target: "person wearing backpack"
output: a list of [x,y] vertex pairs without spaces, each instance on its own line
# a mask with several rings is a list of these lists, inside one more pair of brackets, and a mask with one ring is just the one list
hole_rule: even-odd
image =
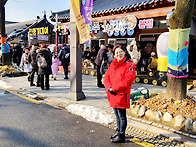
[[68,68],[70,60],[70,51],[69,47],[65,44],[64,45],[60,51],[59,54],[59,59],[61,62],[63,66],[64,70],[64,75],[65,75],[64,79],[68,79]]
[[[28,59],[28,60],[31,65],[31,70],[32,68],[31,72],[31,76],[29,77],[31,77],[30,86],[34,86],[36,85],[32,82],[34,82],[34,78],[35,72],[38,74],[38,67],[36,59],[37,54],[36,50],[37,52],[38,46],[37,45],[33,45],[31,49],[32,49],[29,54]],[[36,84],[37,82],[36,86],[39,87],[40,87],[40,75],[37,76],[37,79]]]
[[49,84],[49,75],[52,74],[51,66],[52,64],[52,56],[48,49],[47,50],[47,46],[45,45],[42,46],[44,47],[41,47],[38,51],[37,57],[36,58],[38,66],[38,75],[40,75],[41,85],[41,89],[44,90],[44,89],[49,90],[50,85]]

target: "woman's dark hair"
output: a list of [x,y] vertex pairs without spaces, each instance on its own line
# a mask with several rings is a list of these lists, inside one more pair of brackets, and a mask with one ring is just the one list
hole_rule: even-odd
[[107,48],[110,47],[108,48],[113,49],[115,47],[111,44],[109,44],[105,47]]
[[57,55],[53,54],[53,57],[54,59],[57,58]]
[[115,54],[115,50],[118,48],[122,49],[125,53],[126,52],[124,47],[121,45],[116,45],[113,49],[113,54]]

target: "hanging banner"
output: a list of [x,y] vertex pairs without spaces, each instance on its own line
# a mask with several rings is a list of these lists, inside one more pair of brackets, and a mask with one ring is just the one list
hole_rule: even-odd
[[[91,17],[93,6],[93,0],[81,0],[81,5],[80,10],[81,14],[84,18],[85,19],[85,23],[87,26],[89,33],[89,39],[90,37],[90,29]],[[85,42],[85,44],[89,43],[87,42],[89,41]]]
[[86,24],[85,25],[85,21],[84,17],[80,14],[80,8],[79,1],[77,0],[71,0],[70,3],[71,1],[71,6],[73,11],[76,22],[76,25],[78,29],[80,37],[80,43],[82,44],[90,39],[90,35],[88,34],[90,34]]
[[81,5],[80,10],[81,14],[84,18],[85,20],[85,24],[90,24],[91,20],[91,16],[93,7],[93,0],[81,0]]

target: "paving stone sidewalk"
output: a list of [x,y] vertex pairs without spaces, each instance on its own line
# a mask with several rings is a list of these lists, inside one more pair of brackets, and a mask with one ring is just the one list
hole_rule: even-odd
[[[0,81],[5,81],[7,88],[14,91],[32,98],[40,99],[44,98],[43,102],[56,107],[63,108],[71,104],[79,104],[91,106],[98,108],[110,114],[113,114],[113,110],[109,106],[106,95],[105,88],[98,88],[96,85],[96,76],[82,75],[82,88],[84,93],[86,97],[84,100],[78,101],[71,100],[67,96],[70,90],[70,83],[69,79],[63,79],[64,76],[61,70],[57,76],[57,80],[50,79],[50,90],[41,90],[41,88],[36,86],[30,87],[27,80],[27,76],[17,77],[8,77],[0,78]],[[143,131],[148,132],[154,135],[155,140],[157,142],[158,136],[162,136],[170,140],[173,140],[177,142],[168,141],[175,146],[177,146],[183,143],[187,146],[196,146],[196,141],[191,138],[185,137],[182,135],[174,133],[174,131],[161,128],[148,122],[148,124],[140,119],[136,119],[130,116],[128,119],[128,134],[133,135],[133,129],[140,130],[139,132]],[[162,92],[167,91],[165,87],[139,83],[133,83],[132,88],[144,87],[148,88],[150,92]],[[196,95],[196,89],[188,93],[194,96]],[[108,127],[114,128],[116,126],[112,125]],[[4,87],[1,83],[0,87]],[[162,145],[157,145],[160,146]]]

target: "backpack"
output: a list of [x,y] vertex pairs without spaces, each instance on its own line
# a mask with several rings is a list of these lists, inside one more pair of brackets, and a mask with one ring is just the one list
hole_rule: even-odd
[[64,56],[65,59],[69,59],[70,57],[70,53],[65,53]]
[[69,62],[70,62],[70,52],[66,52],[65,49],[62,54],[62,61]]
[[39,68],[46,68],[47,67],[47,63],[45,58],[43,58],[45,57],[40,55],[38,59],[37,64]]
[[106,73],[106,69],[107,63],[103,58],[100,68],[100,74],[103,75]]

